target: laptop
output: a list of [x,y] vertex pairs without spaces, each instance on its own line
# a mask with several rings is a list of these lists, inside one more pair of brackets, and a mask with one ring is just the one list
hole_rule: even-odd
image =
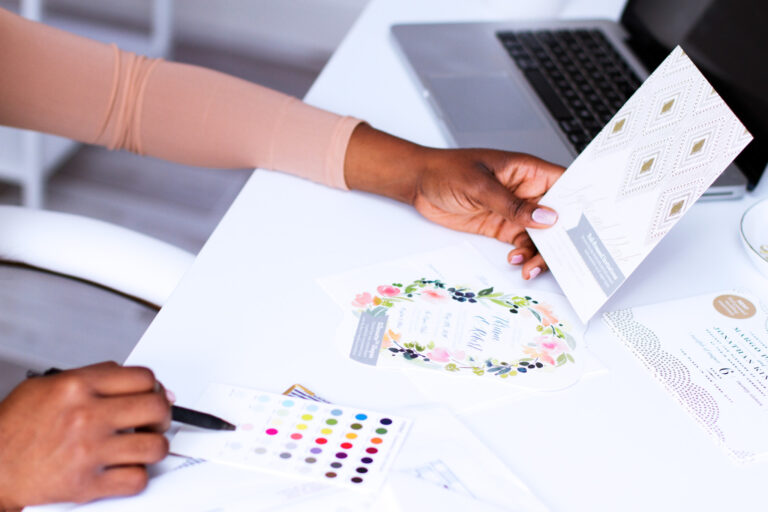
[[735,199],[755,187],[768,162],[768,12],[762,0],[628,0],[619,23],[606,20],[555,20],[510,22],[398,24],[391,27],[391,33],[451,142],[458,147],[485,147],[530,153],[567,167],[672,48],[679,43],[753,135],[755,139],[704,194],[703,199]]

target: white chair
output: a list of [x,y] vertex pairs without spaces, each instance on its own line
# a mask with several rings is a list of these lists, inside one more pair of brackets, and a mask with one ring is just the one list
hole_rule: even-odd
[[[112,224],[75,215],[13,206],[0,206],[0,263],[15,263],[91,283],[137,300],[154,309],[162,307],[185,272],[194,260],[194,255],[169,244]],[[106,340],[85,338],[82,343],[78,338],[76,319],[68,327],[74,329],[71,333],[57,333],[51,328],[52,335],[40,338],[18,335],[0,338],[0,399],[24,377],[25,369],[34,368],[41,370],[53,365],[66,367],[92,363],[107,359],[118,359],[130,347],[115,345],[115,339]],[[137,308],[126,308],[135,314]],[[72,347],[71,343],[79,343],[78,347]],[[56,321],[50,318],[39,321]]]
[[133,231],[101,221],[70,214],[12,206],[0,206],[0,261],[22,264],[89,282],[140,300],[159,309],[166,301],[184,273],[194,260],[194,255],[172,245]]

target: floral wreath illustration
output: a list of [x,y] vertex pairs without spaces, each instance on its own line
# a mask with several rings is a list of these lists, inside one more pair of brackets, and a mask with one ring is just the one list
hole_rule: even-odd
[[507,361],[490,358],[481,361],[468,355],[463,351],[450,351],[431,342],[424,344],[414,341],[401,340],[402,335],[388,329],[383,338],[381,350],[388,350],[392,357],[401,357],[405,360],[426,367],[479,376],[488,375],[504,378],[520,375],[528,375],[542,369],[557,368],[576,361],[571,353],[577,344],[565,325],[557,319],[549,306],[530,297],[495,292],[493,286],[476,292],[464,287],[447,287],[441,280],[429,280],[421,278],[406,286],[400,283],[377,286],[377,295],[366,292],[357,295],[352,303],[357,309],[358,314],[366,313],[375,316],[382,316],[398,302],[414,302],[414,297],[422,297],[433,302],[451,299],[469,305],[483,303],[505,308],[511,315],[529,314],[536,319],[538,336],[523,347],[525,357]]

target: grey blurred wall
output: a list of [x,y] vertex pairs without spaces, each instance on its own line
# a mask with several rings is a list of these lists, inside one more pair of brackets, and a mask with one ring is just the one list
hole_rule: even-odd
[[[364,7],[368,0],[175,0],[174,25],[175,38],[179,40],[222,47],[284,61],[292,65],[319,70],[342,39]],[[103,17],[135,25],[146,24],[152,0],[47,0],[47,9],[68,10],[98,17]]]

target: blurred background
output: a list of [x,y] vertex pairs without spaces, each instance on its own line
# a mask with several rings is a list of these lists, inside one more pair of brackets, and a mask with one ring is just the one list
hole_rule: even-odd
[[[367,0],[229,0],[223,3],[204,0],[0,0],[0,7],[55,26],[141,53],[208,67],[244,78],[301,98],[364,7]],[[60,138],[0,127],[0,204],[22,205],[72,213],[102,220],[155,237],[197,254],[249,176],[250,170],[214,170],[189,167],[127,153],[80,145]],[[18,348],[11,357],[0,349],[0,397],[4,396],[30,366],[55,365],[66,368],[109,359],[123,361],[157,312],[138,302],[85,283],[23,267],[0,264],[0,345]],[[21,354],[35,354],[26,360]]]

